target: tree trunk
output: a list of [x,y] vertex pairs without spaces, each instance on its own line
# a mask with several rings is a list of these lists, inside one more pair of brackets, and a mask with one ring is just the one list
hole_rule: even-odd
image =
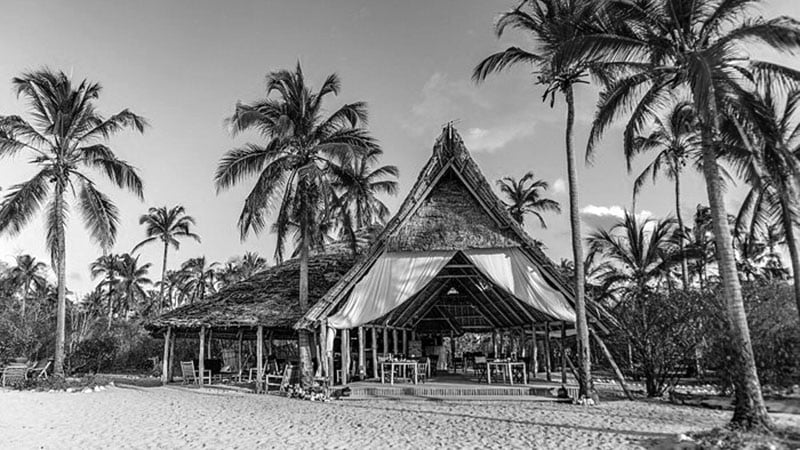
[[[114,297],[113,279],[114,273],[113,268],[108,272],[107,278],[108,290],[108,314],[107,331],[111,329],[111,327],[113,316],[113,295]],[[111,255],[108,256],[111,257]]]
[[[717,164],[715,143],[716,127],[706,125],[703,129],[703,168],[713,225],[717,259],[730,326],[730,332],[735,359],[730,363],[734,369],[735,407],[731,424],[735,427],[746,429],[771,429],[772,424],[764,404],[755,364],[743,299],[734,256],[732,237],[723,198],[719,169]],[[711,118],[715,117],[717,111],[711,111]]]
[[679,248],[681,255],[681,270],[683,289],[687,290],[689,286],[688,275],[688,267],[687,260],[684,253],[685,249],[683,232],[684,234],[684,224],[681,209],[681,199],[680,170],[676,169],[675,178],[675,202],[676,216],[680,233],[678,237],[679,241]]
[[792,189],[793,192],[780,192],[780,198],[782,217],[786,241],[789,250],[793,273],[793,284],[796,304],[797,304],[798,313],[800,313],[800,252],[798,252],[797,243],[795,233],[795,224],[794,215],[791,209],[791,199],[797,197],[791,194],[796,194],[796,189]]
[[25,283],[22,301],[21,308],[21,321],[23,328],[26,323],[26,302],[29,295],[30,289],[30,278],[24,282]]
[[[165,290],[165,283],[167,267],[168,246],[169,244],[165,240],[164,244],[164,248],[162,260],[162,266],[161,281],[159,299],[159,313],[161,313],[164,302]],[[170,299],[170,310],[172,307]]]
[[569,193],[569,202],[573,258],[575,269],[575,305],[579,380],[579,396],[589,397],[592,392],[591,368],[589,338],[586,314],[584,286],[584,261],[581,237],[581,228],[579,212],[578,185],[576,163],[573,146],[575,113],[573,88],[570,84],[565,90],[567,107],[566,144]]
[[[55,351],[54,360],[54,376],[63,378],[65,374],[64,370],[65,352],[65,333],[66,291],[65,260],[65,233],[63,220],[61,214],[57,214],[58,219],[54,225],[56,228],[56,253],[54,256],[56,260],[57,286],[57,314]],[[57,211],[63,211],[63,187],[56,182],[55,205]]]
[[[301,224],[301,235],[299,287],[299,302],[301,311],[304,313],[308,310],[308,267],[309,259],[308,236],[307,224]],[[301,376],[301,383],[304,388],[309,388],[313,382],[313,367],[311,357],[311,351],[309,333],[307,330],[302,329],[298,331],[299,356]]]

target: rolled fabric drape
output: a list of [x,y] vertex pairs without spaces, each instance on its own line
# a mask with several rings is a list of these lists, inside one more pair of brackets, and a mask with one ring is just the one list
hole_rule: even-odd
[[501,248],[503,249],[469,250],[463,252],[480,271],[497,285],[519,300],[556,319],[574,323],[576,315],[574,310],[562,293],[548,284],[538,269],[528,257],[519,248]]
[[355,286],[347,301],[338,313],[328,318],[329,326],[337,329],[354,328],[378,318],[398,307],[426,286],[454,256],[455,251],[436,251],[432,252],[390,252],[382,254],[370,270]]

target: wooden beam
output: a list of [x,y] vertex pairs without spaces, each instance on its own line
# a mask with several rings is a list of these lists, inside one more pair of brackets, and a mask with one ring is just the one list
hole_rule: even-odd
[[365,335],[363,327],[358,327],[358,372],[362,380],[366,378],[366,371],[365,348]]
[[173,332],[170,341],[169,357],[168,368],[168,382],[172,382],[174,375],[174,369],[175,348],[176,334]]
[[[328,364],[329,360],[329,357],[327,349],[327,326],[326,321],[321,321],[319,327],[320,353],[320,358],[319,363],[321,370],[321,376],[330,378],[330,372]],[[329,383],[329,387],[333,385],[332,383]]]
[[243,372],[242,362],[242,357],[243,337],[244,335],[243,330],[240,329],[238,333],[237,359],[237,367],[240,378]]
[[633,400],[634,398],[627,386],[623,375],[610,352],[600,337],[590,328],[589,330],[591,335],[592,335],[606,357],[612,367],[616,378],[626,396],[629,400]]
[[405,329],[403,329],[402,334],[402,342],[403,354],[407,356],[408,354],[408,331]]
[[256,344],[257,362],[257,370],[256,391],[257,393],[261,392],[262,386],[262,381],[264,377],[264,369],[263,365],[264,359],[264,333],[263,326],[259,325],[257,328],[257,340]]
[[562,321],[561,324],[561,338],[560,342],[561,354],[561,380],[562,384],[567,384],[567,375],[566,358],[567,360],[566,351],[566,341],[567,337],[566,332],[566,322]]
[[[330,348],[332,349],[328,355],[328,367],[329,371],[328,373],[330,387],[331,386],[335,385],[335,353],[334,348]],[[326,338],[332,340],[330,341],[335,342],[337,331],[335,328],[328,328],[328,332],[333,336],[326,336]],[[322,324],[327,325],[327,321]],[[326,352],[327,350],[327,342],[326,344]]]
[[205,366],[204,368],[205,352],[205,326],[202,326],[199,332],[199,356],[198,360],[199,372],[200,375],[199,380],[199,384],[202,385]]
[[342,329],[341,350],[342,358],[342,384],[345,385],[348,383],[349,378],[350,356],[351,358],[350,349],[350,330],[345,328],[346,329]]
[[536,334],[536,327],[535,323],[531,324],[532,332],[531,362],[532,368],[533,378],[536,378],[538,371],[538,340]]
[[172,334],[172,327],[168,327],[164,335],[164,347],[163,351],[162,372],[161,378],[162,384],[166,384],[169,379],[169,357],[170,345]]
[[551,370],[551,357],[550,334],[550,323],[545,321],[544,326],[545,330],[544,345],[544,351],[546,379],[548,382],[552,381]]
[[371,329],[371,342],[372,354],[373,378],[379,378],[379,372],[377,355],[378,351],[377,334],[377,329],[373,326]]
[[383,342],[383,353],[384,355],[389,353],[389,351],[388,330],[386,326],[383,326],[382,334]]
[[453,331],[451,331],[450,334],[450,351],[451,363],[450,367],[454,368],[453,369],[453,373],[455,373],[455,362],[456,346],[455,339]]
[[399,352],[398,333],[396,328],[392,329],[392,340],[393,354],[398,354]]

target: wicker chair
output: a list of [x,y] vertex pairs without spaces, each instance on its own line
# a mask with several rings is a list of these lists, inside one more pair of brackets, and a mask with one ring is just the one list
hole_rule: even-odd
[[211,384],[211,370],[204,370],[202,375],[195,368],[193,361],[181,361],[180,364],[182,374],[183,384],[200,384],[201,381],[207,384]]

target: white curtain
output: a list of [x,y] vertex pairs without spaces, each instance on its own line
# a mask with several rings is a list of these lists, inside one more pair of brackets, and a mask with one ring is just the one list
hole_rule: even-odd
[[338,329],[353,328],[381,317],[401,305],[428,284],[454,256],[455,251],[435,251],[433,252],[395,252],[385,253],[378,259],[370,270],[354,287],[350,297],[338,313],[328,318],[329,326]]
[[563,294],[549,285],[542,275],[539,270],[523,252],[517,248],[506,248],[502,249],[470,250],[464,252],[480,271],[497,285],[519,300],[556,319],[575,323],[575,312]]

